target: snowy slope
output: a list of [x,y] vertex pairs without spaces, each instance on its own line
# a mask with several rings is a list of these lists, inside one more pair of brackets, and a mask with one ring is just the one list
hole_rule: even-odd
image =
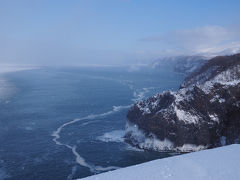
[[163,159],[156,160],[138,165],[125,168],[81,179],[88,180],[167,180],[231,180],[236,180],[240,179],[240,158],[239,154],[240,150],[240,145],[233,144],[235,145],[231,145],[213,149],[206,150]]

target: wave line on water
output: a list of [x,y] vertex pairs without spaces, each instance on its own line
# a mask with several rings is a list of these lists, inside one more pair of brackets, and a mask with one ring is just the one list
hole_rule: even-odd
[[[76,163],[84,167],[89,168],[89,170],[93,173],[97,173],[105,171],[114,170],[119,168],[121,167],[111,166],[106,167],[98,166],[94,165],[87,162],[86,161],[77,151],[76,148],[78,148],[74,145],[75,146],[71,146],[67,144],[62,143],[57,139],[60,139],[61,136],[60,135],[63,128],[65,127],[81,121],[94,119],[104,117],[120,111],[124,109],[129,108],[133,105],[131,103],[130,105],[122,106],[113,106],[113,109],[109,111],[99,114],[91,114],[85,117],[74,119],[73,120],[63,124],[55,131],[51,135],[55,138],[52,139],[57,145],[64,146],[71,150],[73,154],[76,158]],[[135,90],[133,95],[135,98],[131,100],[134,102],[135,102],[143,99],[145,94],[151,89],[154,89],[154,87],[149,87],[151,88],[142,88],[142,91],[141,91],[136,92]],[[83,126],[90,124],[100,122],[97,120],[89,122],[82,123]],[[73,177],[74,173],[77,170],[73,170],[72,174],[68,177],[71,179],[73,179],[70,177]],[[127,84],[132,91],[134,89],[132,85]]]
[[[90,168],[89,169],[90,171],[94,173],[98,173],[104,171],[114,170],[119,168],[120,167],[112,166],[107,167],[97,166],[93,165],[87,162],[86,161],[77,151],[76,148],[78,147],[74,146],[71,146],[67,144],[63,143],[59,141],[61,132],[64,127],[68,126],[81,121],[99,118],[107,116],[114,113],[130,107],[132,105],[128,105],[126,106],[113,106],[113,109],[110,111],[104,113],[98,114],[92,114],[85,117],[75,119],[66,123],[62,124],[57,130],[52,133],[52,135],[54,138],[52,139],[57,145],[64,146],[72,151],[72,152],[76,158],[76,163],[84,167]],[[95,121],[92,123],[96,122],[100,122],[98,121]],[[87,125],[85,121],[84,125]],[[73,177],[71,176],[70,176],[68,177]]]

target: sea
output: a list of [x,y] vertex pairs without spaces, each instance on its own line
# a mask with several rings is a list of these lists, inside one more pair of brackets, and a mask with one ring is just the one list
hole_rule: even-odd
[[148,70],[123,67],[113,67],[44,67],[0,74],[0,180],[69,180],[81,178],[92,175],[157,159],[163,158],[176,155],[176,153],[164,152],[157,152],[138,149],[124,142],[125,125],[127,120],[126,116],[129,109],[135,102],[145,99],[155,94],[168,90],[176,91],[185,76],[167,68],[160,68],[157,70]]

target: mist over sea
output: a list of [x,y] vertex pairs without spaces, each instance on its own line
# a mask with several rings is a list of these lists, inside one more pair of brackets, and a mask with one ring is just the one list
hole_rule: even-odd
[[126,68],[116,67],[80,67],[76,68],[45,68],[0,74],[0,180],[6,179],[11,180],[51,180],[55,179],[59,180],[74,179],[84,177],[98,173],[173,155],[170,153],[161,153],[139,150],[125,143],[123,139],[126,120],[127,111],[134,102],[144,99],[156,93],[166,90],[176,90],[183,79],[183,75],[176,73],[164,68],[157,71],[139,70],[130,71]]

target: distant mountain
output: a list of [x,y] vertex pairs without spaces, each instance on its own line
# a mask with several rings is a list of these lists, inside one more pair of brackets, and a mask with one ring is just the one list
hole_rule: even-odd
[[126,141],[134,145],[144,149],[183,151],[193,151],[225,145],[227,144],[240,143],[240,54],[236,54],[231,56],[218,56],[208,61],[199,69],[195,71],[185,79],[177,92],[170,91],[155,95],[146,100],[141,101],[132,106],[127,115],[128,119],[126,129]]
[[209,58],[202,56],[176,56],[174,57],[167,57],[156,60],[151,64],[151,67],[156,70],[163,67],[169,68],[175,71],[176,72],[182,73],[189,74],[194,71],[195,71],[201,67],[204,63],[206,63]]

